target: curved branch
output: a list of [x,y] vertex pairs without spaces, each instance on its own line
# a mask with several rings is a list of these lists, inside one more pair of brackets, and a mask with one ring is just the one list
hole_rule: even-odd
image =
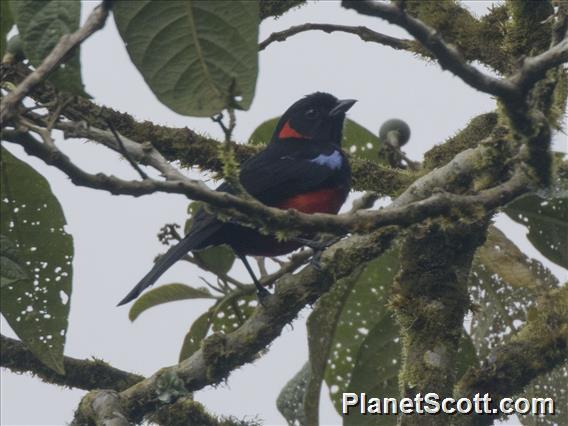
[[[462,153],[447,165],[426,175],[394,202],[392,206],[377,211],[363,211],[338,215],[301,213],[295,210],[283,210],[265,205],[253,199],[245,199],[223,192],[212,191],[201,182],[186,178],[179,180],[161,181],[150,179],[139,181],[129,181],[99,173],[95,175],[86,172],[77,166],[64,154],[53,145],[44,144],[36,140],[31,134],[5,130],[2,134],[3,139],[22,145],[27,153],[42,159],[46,163],[55,166],[69,176],[74,184],[108,191],[114,194],[141,196],[158,192],[182,194],[192,199],[206,202],[223,213],[227,214],[244,225],[254,227],[268,233],[279,231],[290,233],[296,232],[307,234],[324,232],[336,235],[343,235],[349,233],[364,233],[391,225],[408,225],[419,222],[427,218],[448,214],[457,209],[474,212],[481,208],[490,210],[505,204],[529,190],[529,181],[524,174],[519,172],[510,180],[494,188],[483,191],[476,195],[458,195],[440,192],[430,195],[435,190],[441,191],[465,173],[470,175],[474,166],[470,160],[483,155],[482,147]],[[419,197],[423,192],[427,198],[423,199]],[[461,173],[460,167],[466,171]]]
[[120,393],[127,417],[134,421],[140,421],[145,414],[155,410],[157,406],[156,392],[161,378],[164,374],[181,378],[188,392],[198,390],[208,385],[218,383],[226,378],[235,368],[255,360],[258,353],[279,336],[285,325],[292,321],[307,304],[313,304],[337,280],[349,275],[360,265],[373,259],[385,252],[399,231],[393,227],[389,227],[380,231],[363,236],[353,236],[330,247],[323,254],[321,260],[321,272],[309,267],[294,275],[288,274],[281,278],[276,287],[274,296],[270,297],[263,306],[259,306],[248,320],[237,330],[227,335],[216,333],[204,340],[200,349],[180,364],[162,369],[149,378]]
[[87,390],[100,389],[112,389],[118,391],[124,390],[143,380],[143,376],[117,369],[101,360],[82,360],[65,356],[64,361],[65,375],[60,375],[44,365],[19,341],[0,334],[0,366],[17,373],[29,373],[40,378],[45,382],[59,385]]
[[498,97],[509,103],[522,102],[525,95],[534,85],[538,81],[544,77],[546,71],[568,61],[568,36],[564,35],[563,40],[538,56],[526,58],[520,70],[510,77],[502,79],[496,78],[482,72],[466,61],[458,50],[445,42],[441,36],[432,28],[420,20],[409,15],[398,5],[379,2],[366,1],[343,0],[343,6],[348,9],[353,9],[362,14],[379,17],[408,31],[416,40],[433,54],[442,68],[448,70],[472,87],[478,90]]
[[69,52],[93,34],[104,26],[108,13],[108,2],[103,2],[93,10],[82,27],[73,33],[63,36],[49,54],[45,58],[37,69],[30,74],[11,92],[5,96],[0,107],[0,123],[5,124],[6,120],[10,118],[14,112],[17,105],[33,88],[46,78],[48,74],[58,66],[64,59]]
[[363,26],[348,26],[331,24],[309,23],[305,23],[297,26],[293,26],[286,30],[272,33],[269,37],[259,44],[259,51],[263,50],[269,45],[274,42],[280,42],[284,41],[290,37],[300,33],[314,30],[323,31],[327,33],[338,32],[346,33],[356,35],[362,40],[367,42],[371,42],[391,47],[397,50],[415,51],[417,44],[413,40],[401,39],[382,34]]
[[343,0],[342,4],[345,8],[354,10],[362,14],[382,18],[392,24],[398,25],[408,31],[411,35],[434,55],[442,68],[450,71],[472,87],[483,92],[505,99],[517,99],[521,96],[516,86],[509,81],[492,77],[482,72],[466,62],[458,50],[446,44],[440,35],[433,29],[420,20],[409,16],[399,5],[379,2],[366,1]]
[[[122,136],[135,141],[151,141],[152,146],[168,161],[178,161],[182,167],[196,167],[214,172],[222,172],[223,166],[218,154],[222,143],[214,139],[202,135],[188,128],[173,128],[155,124],[148,121],[137,121],[131,115],[108,108],[99,106],[87,99],[77,97],[66,103],[60,112],[70,120],[77,123],[87,123],[89,127],[103,129],[107,127],[107,120]],[[350,160],[353,172],[353,190],[371,190],[382,195],[392,196],[405,187],[415,179],[414,175],[407,172],[380,165],[375,162],[352,158]],[[1,64],[2,81],[10,81],[18,85],[31,71],[22,64]],[[41,82],[29,95],[39,103],[48,104],[57,94],[48,82]],[[261,147],[244,144],[230,143],[236,159],[241,163],[258,152]],[[102,143],[95,135],[85,136]]]

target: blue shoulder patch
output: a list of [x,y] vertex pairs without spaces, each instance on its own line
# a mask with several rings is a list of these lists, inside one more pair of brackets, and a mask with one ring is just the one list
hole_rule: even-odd
[[319,165],[326,166],[334,170],[341,168],[343,159],[339,151],[335,150],[334,152],[329,155],[320,154],[319,156],[315,158],[310,160],[310,161],[315,163]]

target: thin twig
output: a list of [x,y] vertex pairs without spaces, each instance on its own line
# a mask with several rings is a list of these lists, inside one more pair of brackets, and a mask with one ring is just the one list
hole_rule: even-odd
[[34,87],[48,76],[64,59],[69,52],[79,45],[86,39],[104,26],[108,13],[108,6],[107,2],[103,2],[94,9],[89,16],[83,26],[73,33],[62,36],[60,40],[35,71],[30,74],[12,91],[6,95],[0,107],[0,122],[3,127],[8,119],[14,114],[17,105]]
[[145,180],[149,179],[149,176],[139,167],[138,163],[133,160],[130,155],[126,149],[122,140],[120,136],[110,121],[106,120],[108,127],[114,136],[122,154],[141,177],[144,181]]
[[358,36],[363,41],[376,43],[394,48],[398,50],[414,51],[417,46],[413,40],[401,39],[382,34],[363,26],[348,26],[331,24],[309,23],[299,25],[290,27],[286,30],[272,33],[269,37],[259,44],[259,51],[263,50],[269,45],[274,42],[281,42],[293,36],[304,32],[317,30],[327,32],[325,33],[339,32],[351,34]]

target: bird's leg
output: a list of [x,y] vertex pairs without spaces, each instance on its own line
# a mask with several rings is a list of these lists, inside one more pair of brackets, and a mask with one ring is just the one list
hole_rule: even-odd
[[238,254],[238,256],[241,260],[245,266],[251,277],[254,283],[257,290],[257,296],[261,304],[263,304],[263,301],[267,299],[271,294],[267,289],[262,286],[256,277],[245,255]]
[[328,247],[334,244],[339,241],[342,237],[334,237],[329,239],[323,240],[316,240],[304,238],[297,237],[293,240],[313,249],[314,250],[314,254],[310,260],[310,265],[314,267],[318,271],[322,269],[320,261],[323,251]]

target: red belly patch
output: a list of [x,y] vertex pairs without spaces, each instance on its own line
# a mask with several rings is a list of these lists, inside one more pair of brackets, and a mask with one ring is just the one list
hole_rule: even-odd
[[276,207],[283,209],[292,208],[304,213],[323,213],[336,214],[341,207],[344,201],[344,190],[337,188],[328,188],[294,196],[276,205]]

